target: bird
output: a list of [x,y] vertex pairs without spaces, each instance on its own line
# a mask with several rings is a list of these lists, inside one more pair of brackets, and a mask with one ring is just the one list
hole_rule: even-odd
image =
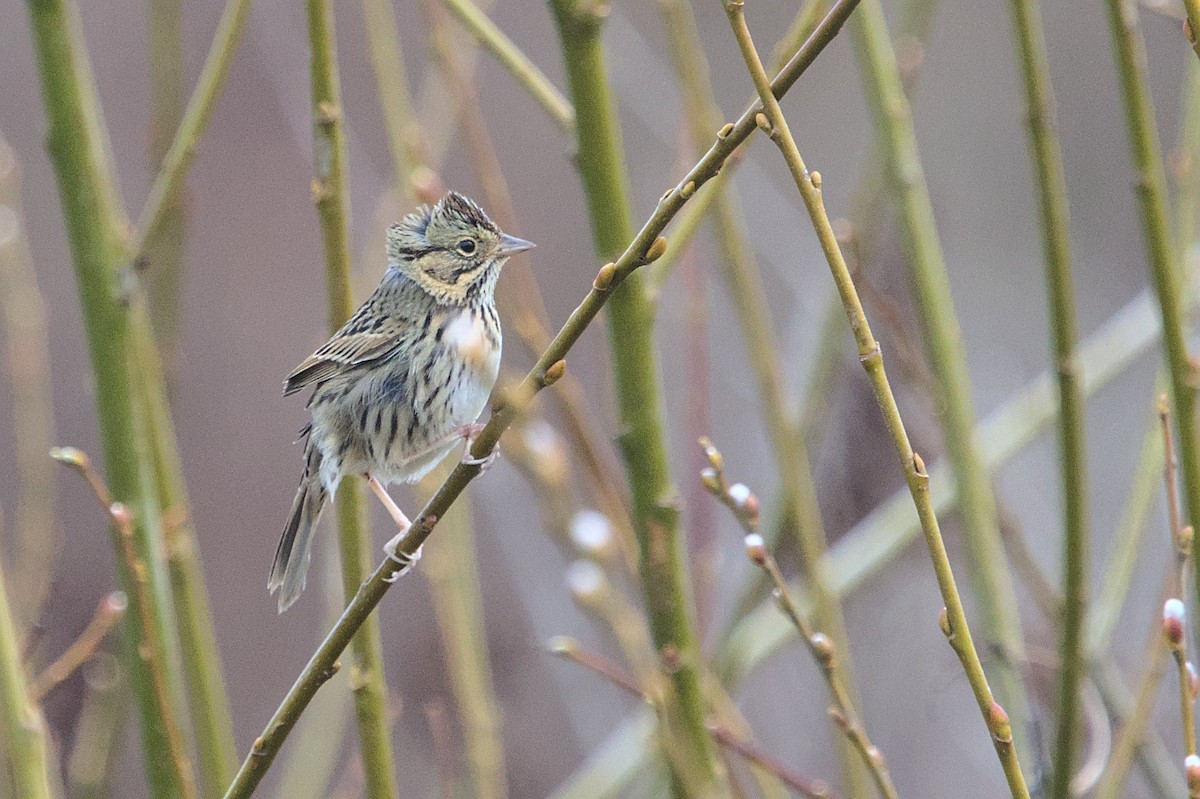
[[483,427],[476,421],[486,405],[498,373],[503,338],[493,295],[499,274],[508,257],[535,247],[532,243],[504,233],[475,201],[451,190],[431,207],[423,205],[388,228],[386,239],[387,268],[379,286],[331,338],[297,366],[284,380],[284,397],[314,386],[306,407],[312,417],[299,434],[305,444],[303,473],[279,543],[267,587],[272,594],[277,591],[280,614],[295,602],[303,590],[311,558],[312,538],[322,511],[344,476],[364,477],[400,529],[384,550],[406,570],[420,556],[406,557],[396,549],[411,523],[386,491],[389,484],[415,482],[436,466],[461,439],[466,441],[462,460],[486,467],[493,456],[471,461],[468,445]]

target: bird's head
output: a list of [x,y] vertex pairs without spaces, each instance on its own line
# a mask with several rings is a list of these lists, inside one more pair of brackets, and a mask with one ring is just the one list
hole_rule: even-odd
[[465,304],[485,293],[489,295],[501,266],[511,255],[533,248],[532,243],[503,233],[499,228],[475,202],[457,192],[449,192],[432,207],[422,206],[387,229],[387,253],[389,266],[409,278],[440,302]]

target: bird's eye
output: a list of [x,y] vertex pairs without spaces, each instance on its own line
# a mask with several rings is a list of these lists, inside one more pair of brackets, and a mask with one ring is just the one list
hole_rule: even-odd
[[464,255],[472,255],[476,250],[476,242],[472,239],[468,238],[464,238],[457,243],[457,250]]

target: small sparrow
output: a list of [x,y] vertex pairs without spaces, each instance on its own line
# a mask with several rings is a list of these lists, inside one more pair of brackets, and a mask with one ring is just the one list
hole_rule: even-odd
[[501,331],[493,293],[502,266],[511,255],[530,249],[534,244],[503,233],[474,201],[451,191],[431,208],[423,206],[387,231],[388,268],[380,285],[333,337],[292,371],[283,383],[285,397],[311,384],[316,387],[307,405],[312,417],[300,434],[307,437],[304,469],[267,585],[272,593],[279,588],[278,611],[288,608],[303,590],[311,557],[312,534],[325,504],[346,474],[363,476],[399,526],[399,533],[384,549],[407,568],[412,562],[397,556],[396,549],[411,523],[386,492],[388,483],[417,481],[439,463],[461,438],[469,443],[482,427],[476,421],[485,406],[497,376],[501,353]]

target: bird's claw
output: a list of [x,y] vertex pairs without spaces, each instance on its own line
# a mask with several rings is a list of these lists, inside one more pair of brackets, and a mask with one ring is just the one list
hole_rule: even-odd
[[498,449],[494,449],[486,455],[480,458],[472,457],[470,449],[472,444],[485,427],[483,423],[476,422],[464,426],[458,431],[465,441],[464,451],[460,462],[464,465],[479,467],[481,474],[487,471],[494,463],[499,453]]
[[394,583],[397,579],[410,571],[420,559],[422,554],[423,544],[411,555],[398,550],[408,530],[405,530],[386,543],[383,548],[388,558],[399,564],[400,568],[389,576],[382,578],[389,584]]

